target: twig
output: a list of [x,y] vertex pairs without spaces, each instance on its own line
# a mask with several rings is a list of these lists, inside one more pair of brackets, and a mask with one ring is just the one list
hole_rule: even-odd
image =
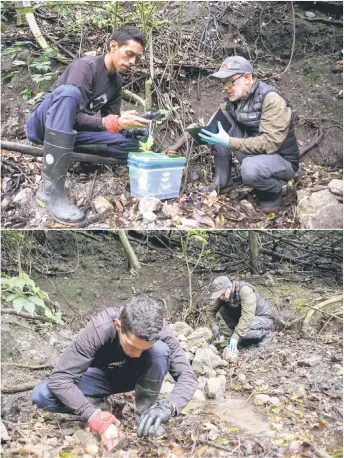
[[295,13],[294,4],[292,0],[291,3],[293,20],[293,37],[292,48],[290,58],[286,68],[285,69],[282,73],[275,75],[272,76],[274,77],[279,77],[288,71],[292,61],[295,49],[296,33],[296,28]]
[[[225,451],[229,453],[232,453],[232,450],[227,447],[221,445],[215,444],[212,442],[205,440],[197,439],[197,442],[201,444],[210,446],[215,448],[221,450]],[[231,456],[230,454],[229,456]]]
[[321,128],[319,128],[319,131],[317,136],[310,142],[302,148],[299,151],[300,158],[302,156],[309,151],[315,146],[322,140],[324,134]]
[[32,390],[39,382],[40,381],[35,381],[37,382],[31,382],[20,385],[18,385],[14,387],[1,387],[0,391],[3,393],[8,394],[15,393],[19,392]]
[[28,365],[24,364],[7,362],[4,362],[0,364],[3,366],[7,366],[16,367],[33,370],[37,370],[49,368],[52,368],[53,366],[52,364],[34,365]]
[[57,324],[56,321],[50,318],[41,316],[39,315],[32,315],[28,313],[22,312],[17,312],[16,310],[12,309],[0,309],[1,313],[4,314],[10,314],[17,315],[24,318],[41,321],[42,322],[48,322],[52,323]]

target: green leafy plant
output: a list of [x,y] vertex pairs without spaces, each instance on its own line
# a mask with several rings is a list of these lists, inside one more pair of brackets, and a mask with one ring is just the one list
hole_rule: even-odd
[[151,147],[152,147],[154,143],[154,138],[151,136],[153,135],[149,135],[146,141],[140,141],[139,143],[139,147],[140,151],[144,152],[148,152],[151,151]]
[[5,55],[12,54],[21,51],[21,47],[25,45],[25,42],[18,41],[14,43],[9,47],[2,50],[2,54]]
[[24,100],[28,100],[33,96],[33,92],[30,89],[26,89],[24,90],[20,93],[23,97]]
[[17,276],[13,277],[0,277],[1,285],[2,299],[7,303],[11,304],[16,311],[18,313],[24,310],[33,316],[37,312],[35,311],[43,312],[44,316],[51,318],[59,324],[63,324],[61,317],[61,312],[56,312],[46,305],[46,303],[51,303],[48,294],[35,285],[35,283],[26,273],[21,273]]

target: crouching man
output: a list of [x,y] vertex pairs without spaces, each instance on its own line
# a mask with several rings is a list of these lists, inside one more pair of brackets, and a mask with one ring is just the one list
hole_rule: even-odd
[[[76,414],[86,421],[89,428],[100,435],[104,447],[109,451],[117,445],[119,434],[116,425],[118,421],[112,413],[107,410],[104,398],[110,395],[135,390],[136,416],[139,436],[161,436],[165,431],[163,425],[173,416],[177,416],[191,399],[197,387],[197,379],[172,330],[165,322],[163,308],[155,301],[145,296],[139,296],[120,308],[109,308],[93,316],[86,326],[68,346],[49,377],[37,385],[31,393],[32,402],[45,411]],[[176,382],[174,389],[167,397],[158,401],[158,397],[164,378],[169,371]]]
[[215,317],[218,311],[229,328],[234,331],[227,346],[230,357],[235,357],[238,352],[238,344],[245,346],[252,344],[257,344],[261,346],[268,344],[270,339],[270,333],[274,325],[273,313],[269,305],[260,295],[251,284],[243,281],[232,281],[226,276],[219,276],[214,281],[212,285],[212,293],[211,297],[212,301],[206,310],[207,318],[208,322],[212,329],[214,339],[220,339],[220,331]]

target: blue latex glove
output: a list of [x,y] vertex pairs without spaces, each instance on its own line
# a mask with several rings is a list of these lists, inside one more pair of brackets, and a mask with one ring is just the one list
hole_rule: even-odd
[[228,147],[229,145],[229,136],[223,128],[221,123],[222,122],[218,121],[218,129],[220,131],[216,134],[214,134],[210,132],[205,129],[201,129],[201,131],[205,133],[203,134],[199,133],[199,137],[203,139],[202,140],[211,145],[218,144]]
[[238,347],[237,349],[238,341],[239,340],[232,338],[231,338],[227,346],[228,347],[230,351],[233,355],[238,353]]

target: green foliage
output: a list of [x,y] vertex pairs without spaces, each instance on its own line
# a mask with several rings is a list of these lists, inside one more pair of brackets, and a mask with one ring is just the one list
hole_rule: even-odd
[[33,316],[36,312],[36,310],[43,312],[46,317],[54,319],[58,324],[62,324],[61,312],[55,312],[45,304],[50,302],[48,294],[35,285],[35,283],[26,273],[22,273],[15,277],[0,277],[2,298],[6,303],[10,303],[16,311],[18,313],[24,310]]
[[140,151],[144,152],[148,152],[151,151],[151,147],[152,147],[154,143],[154,140],[152,136],[153,135],[149,135],[145,141],[143,140],[139,141],[139,147]]
[[28,100],[33,97],[33,92],[31,90],[27,89],[24,90],[20,93],[23,97],[24,100]]
[[32,62],[29,66],[30,68],[34,68],[38,73],[31,74],[31,77],[34,82],[39,86],[42,81],[48,81],[55,77],[56,73],[52,71],[51,67],[52,63],[48,54],[44,53],[39,59]]
[[5,55],[12,54],[21,51],[21,47],[25,46],[25,42],[18,41],[14,43],[9,47],[2,50],[2,54]]

